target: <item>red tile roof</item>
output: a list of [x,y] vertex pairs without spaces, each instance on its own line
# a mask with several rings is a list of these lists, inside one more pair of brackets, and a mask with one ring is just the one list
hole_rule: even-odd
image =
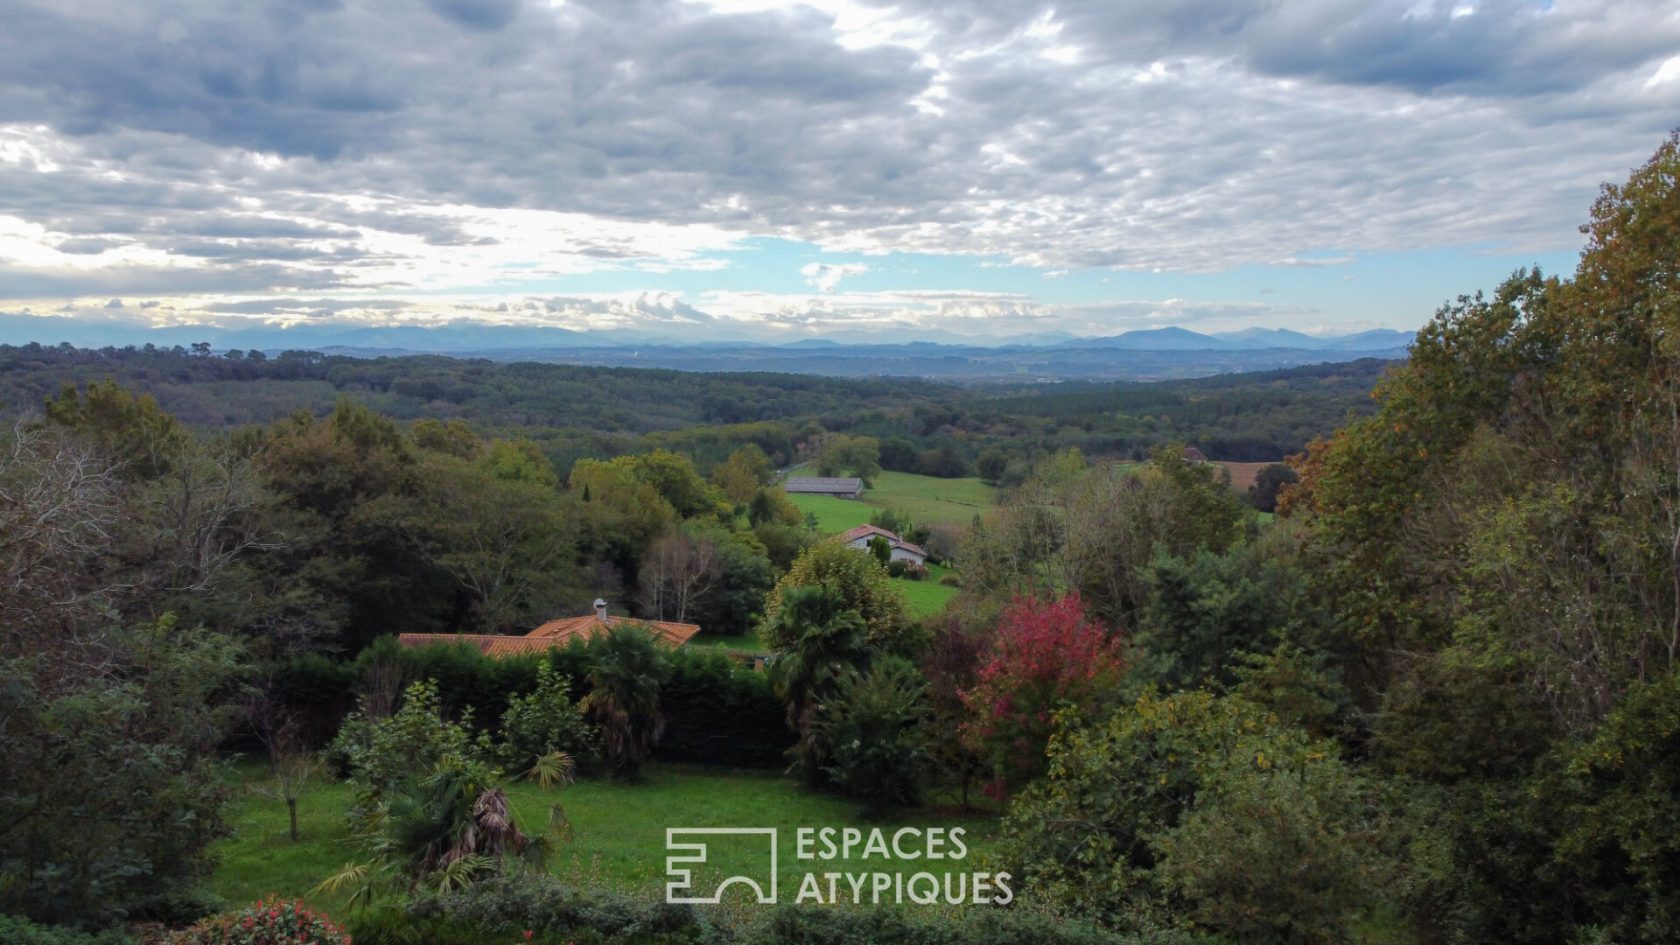
[[432,633],[403,633],[398,636],[399,645],[410,647],[462,644],[472,645],[482,654],[500,657],[544,652],[552,648],[565,645],[565,640],[552,640],[522,636]]
[[871,524],[861,524],[839,535],[839,540],[845,543],[849,543],[860,538],[879,536],[884,538],[891,542],[896,542],[901,540],[898,535],[890,531]]
[[574,638],[587,640],[609,628],[623,624],[641,624],[649,628],[658,639],[673,647],[681,646],[702,630],[698,625],[685,623],[645,620],[609,615],[603,619],[595,613],[583,616],[557,619],[543,624],[526,635],[526,639],[539,639],[557,641],[555,645],[564,645]]
[[854,527],[838,536],[840,542],[848,544],[861,538],[880,536],[886,540],[891,548],[906,550],[926,559],[928,553],[918,545],[904,540],[894,533],[885,529],[869,524],[865,524]]
[[642,621],[610,614],[604,621],[596,614],[582,616],[552,620],[521,636],[476,634],[404,633],[398,636],[399,645],[410,647],[459,644],[474,645],[482,654],[500,657],[544,652],[550,649],[567,646],[574,640],[588,640],[606,628],[622,624],[645,625],[662,642],[674,648],[684,644],[701,630],[698,625],[663,621]]

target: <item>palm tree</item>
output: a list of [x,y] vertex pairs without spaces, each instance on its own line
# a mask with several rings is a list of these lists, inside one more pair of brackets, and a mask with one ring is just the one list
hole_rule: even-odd
[[[351,906],[368,905],[382,888],[413,889],[426,883],[448,890],[467,885],[515,860],[534,870],[544,865],[553,840],[569,837],[570,827],[561,805],[551,804],[546,832],[536,837],[524,833],[516,822],[498,771],[450,758],[425,776],[406,779],[392,786],[365,824],[365,839],[373,859],[348,865],[318,886],[317,891],[339,893],[349,890]],[[557,751],[538,760],[526,777],[549,789],[570,781],[573,767],[569,757]]]
[[867,625],[856,610],[847,609],[842,595],[824,585],[789,588],[770,634],[772,639],[793,640],[792,646],[777,655],[771,668],[777,693],[787,704],[787,724],[801,737],[795,747],[795,765],[812,784],[820,779],[828,754],[810,720],[818,705],[831,694],[841,674],[864,667],[868,662]]
[[588,677],[591,692],[579,703],[586,716],[601,727],[608,764],[619,778],[630,779],[638,778],[642,764],[662,734],[665,721],[659,710],[661,688],[670,672],[667,654],[648,629],[637,624],[621,624],[589,642],[591,665]]

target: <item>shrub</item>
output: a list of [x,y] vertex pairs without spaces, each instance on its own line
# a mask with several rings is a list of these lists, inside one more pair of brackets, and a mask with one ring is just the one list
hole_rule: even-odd
[[994,772],[993,794],[1017,790],[1045,769],[1045,753],[1060,710],[1070,707],[1095,714],[1110,697],[1125,670],[1117,636],[1090,620],[1077,594],[1049,602],[1019,597],[1003,613],[988,648],[981,654],[975,685],[960,695],[972,717],[963,730],[972,748],[990,761]]
[[1056,738],[1048,775],[1019,796],[1006,821],[1003,858],[1019,867],[1020,898],[1124,928],[1150,928],[1187,919],[1242,941],[1327,943],[1348,941],[1350,922],[1361,914],[1377,857],[1364,806],[1364,790],[1329,743],[1278,725],[1264,708],[1199,691],[1163,698],[1145,697],[1099,726]]
[[352,927],[358,945],[479,945],[495,941],[522,942],[527,931],[534,943],[597,943],[631,941],[639,943],[685,943],[718,941],[716,930],[693,908],[603,891],[573,889],[547,873],[502,873],[470,886],[446,892],[427,891],[417,894],[402,910],[388,907],[358,915]]
[[764,638],[773,648],[784,649],[792,645],[794,635],[780,618],[784,595],[794,588],[812,586],[828,587],[841,596],[845,609],[856,611],[867,627],[868,642],[879,649],[896,650],[905,645],[905,601],[902,591],[891,582],[885,567],[871,555],[862,554],[838,541],[829,540],[812,546],[804,551],[767,597],[761,625]]
[[599,734],[584,719],[581,712],[570,696],[570,684],[546,662],[538,665],[536,691],[513,699],[502,716],[496,754],[509,771],[517,773],[529,769],[537,758],[562,751],[577,764],[587,768],[598,756]]
[[359,712],[349,715],[330,749],[331,754],[373,797],[413,773],[432,771],[444,757],[474,758],[481,754],[482,744],[475,743],[467,728],[470,714],[460,724],[443,718],[438,684],[428,680],[414,683],[406,690],[401,707],[394,715],[381,719],[368,719]]
[[1041,914],[1030,909],[964,908],[955,916],[905,910],[784,906],[745,930],[738,940],[739,945],[926,945],[1217,945],[1217,940],[1187,932],[1169,931],[1140,936],[1117,934],[1082,921]]
[[957,574],[953,573],[948,573],[941,576],[938,583],[943,586],[956,587],[960,587],[961,582]]
[[835,785],[848,795],[865,801],[869,812],[878,813],[894,805],[913,805],[919,800],[923,772],[928,762],[925,731],[929,710],[924,695],[925,687],[915,667],[904,660],[888,658],[877,661],[866,674],[850,670],[839,676],[831,696],[817,705],[812,724],[816,737],[826,745],[831,761],[825,769]]
[[173,887],[195,885],[209,872],[209,845],[226,831],[220,815],[228,789],[215,760],[215,749],[231,729],[236,710],[226,704],[242,671],[243,647],[230,638],[180,626],[167,616],[140,626],[112,625],[74,647],[0,660],[0,911],[26,915],[41,921],[97,927],[123,922]]
[[22,917],[0,914],[0,941],[10,945],[133,945],[134,940],[125,933],[115,930],[93,933],[68,927],[39,924]]
[[136,904],[129,914],[129,921],[152,922],[175,928],[185,926],[226,909],[228,904],[203,884],[181,884],[167,889]]
[[333,923],[323,914],[311,910],[295,900],[264,900],[243,909],[202,921],[191,929],[175,937],[174,945],[350,945],[351,939],[340,926]]

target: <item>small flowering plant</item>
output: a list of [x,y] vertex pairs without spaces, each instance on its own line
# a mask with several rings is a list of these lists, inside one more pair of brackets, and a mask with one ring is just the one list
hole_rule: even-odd
[[295,900],[266,899],[243,909],[203,920],[174,941],[176,945],[351,945],[351,937],[323,914],[312,910]]

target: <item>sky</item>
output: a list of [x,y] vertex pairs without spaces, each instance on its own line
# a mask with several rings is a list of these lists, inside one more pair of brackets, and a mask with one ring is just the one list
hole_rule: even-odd
[[1109,334],[1174,325],[1207,332],[1266,326],[1327,334],[1419,326],[1446,300],[1493,286],[1522,265],[1569,273],[1597,187],[1643,163],[1680,119],[1680,4],[1669,0],[1386,2],[1379,0],[776,1],[764,0],[179,0],[0,0],[0,314],[134,325],[431,325],[464,321],[634,333],[673,340],[844,338],[974,340]]

